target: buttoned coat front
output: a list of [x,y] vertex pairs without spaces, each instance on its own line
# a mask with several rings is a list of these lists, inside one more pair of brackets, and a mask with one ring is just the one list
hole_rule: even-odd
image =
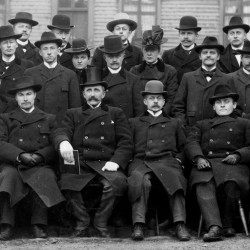
[[[0,169],[9,168],[11,173],[11,168],[17,168],[21,177],[22,182],[20,183],[16,178],[14,183],[11,177],[5,178],[0,174],[0,192],[6,192],[10,194],[11,205],[13,206],[28,193],[27,185],[31,187],[38,195],[45,204],[50,207],[59,203],[64,200],[64,199],[56,183],[56,177],[53,169],[57,159],[57,154],[50,142],[50,134],[56,127],[55,116],[53,115],[47,114],[37,108],[31,113],[27,114],[18,107],[18,108],[8,113],[0,115],[0,160],[2,163]],[[36,153],[42,156],[44,160],[44,163],[30,168],[17,162],[18,155],[23,152],[32,153]]]
[[67,109],[73,108],[81,106],[81,101],[80,97],[79,86],[76,74],[72,71],[58,64],[51,73],[49,69],[43,63],[25,71],[25,75],[32,76],[36,84],[42,85],[42,89],[37,93],[36,102],[36,106],[42,110],[48,113],[54,114],[56,115],[59,126],[64,116]]
[[[187,139],[187,143],[185,147],[185,151],[189,159],[192,160],[199,156],[203,157],[211,162],[212,170],[201,171],[194,167],[192,169],[190,180],[191,187],[198,183],[207,182],[214,177],[217,187],[228,181],[235,181],[243,192],[247,192],[249,189],[249,182],[250,144],[250,121],[240,117],[236,118],[236,117],[225,116],[223,117],[217,117],[197,122],[190,133]],[[222,159],[233,153],[238,153],[241,158],[239,163],[235,165],[230,165],[222,162]]]
[[183,170],[181,164],[175,159],[177,158],[184,162],[183,148],[186,139],[184,130],[177,119],[171,118],[164,114],[156,118],[153,117],[146,112],[142,116],[130,119],[129,119],[132,131],[134,147],[134,154],[133,159],[129,166],[128,172],[129,198],[131,202],[135,201],[141,196],[143,176],[149,172],[153,172],[162,184],[165,190],[169,195],[173,195],[178,190],[182,190],[185,194],[186,190],[186,180],[183,174]]
[[[100,175],[107,179],[112,185],[115,195],[119,196],[123,195],[127,188],[127,180],[124,172],[132,155],[132,150],[131,133],[127,119],[121,109],[113,107],[109,107],[103,104],[99,107],[95,109],[91,109],[86,103],[82,108],[71,109],[67,111],[62,124],[62,128],[58,128],[55,132],[53,138],[54,144],[57,150],[61,142],[66,140],[70,142],[74,149],[78,150],[81,168],[81,174],[79,175],[66,173],[61,175],[60,185],[62,190],[70,190],[79,191],[83,189],[96,175]],[[116,162],[119,166],[118,171],[102,171],[102,167],[106,164],[107,161]]]

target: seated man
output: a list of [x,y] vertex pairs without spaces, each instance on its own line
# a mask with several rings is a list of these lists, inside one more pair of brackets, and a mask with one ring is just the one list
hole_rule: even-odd
[[56,148],[60,153],[63,159],[69,162],[74,162],[73,149],[78,150],[81,170],[81,175],[65,173],[61,175],[60,185],[67,199],[69,211],[76,219],[75,229],[72,235],[80,237],[88,236],[88,228],[90,224],[90,217],[86,209],[86,202],[83,198],[82,193],[90,183],[100,183],[103,187],[102,194],[99,206],[95,214],[93,225],[101,237],[110,237],[107,227],[107,223],[113,209],[115,197],[124,195],[127,188],[127,180],[124,171],[132,154],[131,132],[125,115],[120,108],[107,106],[102,102],[107,88],[107,83],[101,80],[102,69],[91,67],[86,70],[87,76],[83,91],[83,95],[86,101],[81,108],[70,109],[68,110],[62,123],[62,128],[57,129],[53,137],[54,143]]
[[[142,240],[144,237],[142,228],[145,223],[145,218],[149,194],[153,184],[154,179],[163,187],[166,192],[166,197],[169,201],[174,223],[176,224],[176,234],[180,241],[188,241],[190,236],[185,226],[186,216],[185,205],[186,180],[183,174],[182,162],[184,157],[182,150],[185,142],[185,133],[178,120],[171,118],[164,113],[163,108],[167,93],[164,89],[163,84],[157,80],[152,80],[146,83],[145,89],[142,93],[147,110],[142,116],[130,119],[134,143],[134,157],[132,162],[129,166],[128,176],[129,198],[132,203],[132,217],[134,228],[132,236],[133,240]],[[161,199],[164,197],[157,197]]]
[[[236,116],[234,111],[239,97],[238,94],[232,92],[229,86],[220,84],[215,88],[214,96],[210,97],[209,101],[216,113],[216,117],[197,122],[193,127],[187,139],[186,151],[189,159],[193,161],[195,166],[192,169],[190,180],[190,185],[195,188],[197,198],[200,209],[208,231],[203,237],[203,240],[207,242],[212,241],[222,240],[222,226],[224,229],[224,236],[231,237],[235,235],[232,222],[238,200],[249,192],[249,180],[250,144],[250,121],[246,119]],[[219,211],[219,202],[221,202],[221,211]],[[222,196],[222,199],[217,198]]]
[[48,207],[51,207],[63,201],[64,199],[56,183],[56,178],[53,167],[56,157],[56,152],[50,144],[49,136],[51,132],[55,127],[56,116],[45,113],[34,106],[37,91],[41,90],[41,85],[35,83],[31,77],[20,77],[15,80],[15,88],[9,90],[9,94],[14,94],[19,107],[12,112],[0,115],[0,156],[1,160],[0,171],[0,193],[1,215],[0,221],[2,228],[0,235],[0,240],[7,240],[11,238],[13,229],[15,222],[15,211],[19,202],[26,196],[31,206],[31,220],[33,236],[37,238],[45,238],[47,235],[46,231]]

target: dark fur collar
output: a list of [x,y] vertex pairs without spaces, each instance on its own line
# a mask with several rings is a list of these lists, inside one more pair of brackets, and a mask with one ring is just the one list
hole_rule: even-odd
[[[157,66],[158,71],[163,72],[164,72],[165,67],[164,62],[160,59],[159,58],[156,64],[156,68]],[[138,71],[139,69],[139,73],[142,73],[145,69],[147,65],[146,61],[143,61],[142,64],[140,64]]]

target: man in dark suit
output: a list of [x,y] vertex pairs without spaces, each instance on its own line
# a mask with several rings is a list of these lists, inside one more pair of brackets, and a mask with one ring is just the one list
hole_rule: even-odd
[[180,26],[175,28],[179,31],[180,44],[175,48],[165,51],[162,56],[164,63],[168,64],[174,67],[177,71],[177,75],[178,83],[180,83],[182,79],[184,73],[190,72],[196,70],[201,66],[201,62],[198,54],[194,49],[196,45],[195,43],[197,36],[198,38],[198,33],[202,28],[197,26],[197,19],[192,16],[183,16],[180,20]]
[[32,14],[25,12],[17,12],[15,18],[9,20],[8,22],[12,24],[15,34],[22,34],[22,36],[18,39],[17,40],[18,46],[16,50],[16,55],[20,58],[30,60],[36,65],[40,64],[42,62],[42,58],[40,56],[38,52],[38,50],[29,40],[32,31],[32,27],[38,25],[38,22],[32,19]]
[[128,122],[124,113],[118,108],[105,105],[102,101],[105,95],[105,90],[107,90],[107,83],[101,80],[101,69],[91,67],[87,69],[87,80],[84,86],[83,95],[86,100],[85,104],[80,108],[72,109],[68,110],[62,123],[62,127],[56,130],[53,137],[55,147],[60,153],[64,160],[70,162],[74,162],[73,149],[78,150],[80,162],[81,174],[70,174],[66,173],[61,175],[60,185],[67,199],[67,206],[76,221],[73,236],[84,237],[88,235],[88,228],[90,225],[90,216],[87,211],[86,206],[86,200],[83,199],[82,192],[90,185],[94,183],[102,186],[102,192],[101,199],[93,220],[93,226],[98,232],[100,237],[110,237],[107,226],[108,220],[113,210],[113,206],[116,198],[125,194],[127,187],[127,181],[124,172],[132,155],[132,150],[131,133]]
[[[180,241],[188,241],[190,237],[185,225],[186,220],[185,199],[186,187],[187,183],[183,173],[182,163],[184,159],[183,149],[186,139],[184,129],[178,120],[170,117],[164,112],[163,107],[168,94],[164,89],[162,82],[156,80],[152,80],[146,83],[145,89],[142,93],[147,111],[139,117],[130,119],[130,124],[132,129],[134,149],[134,156],[128,170],[128,192],[129,198],[132,204],[132,218],[134,227],[132,239],[141,241],[144,237],[142,228],[145,223],[145,219],[150,191],[157,185],[163,188],[166,193],[166,197],[169,200],[171,213],[176,227],[176,235]],[[164,199],[165,197],[158,197],[158,199]]]
[[68,69],[57,63],[58,48],[61,46],[62,40],[55,37],[54,33],[50,32],[44,32],[41,37],[41,40],[35,42],[35,45],[39,48],[39,52],[42,57],[44,62],[39,65],[25,71],[25,75],[28,75],[33,77],[36,83],[41,85],[42,87],[41,91],[37,95],[36,104],[39,108],[48,113],[55,114],[57,118],[58,124],[60,124],[62,120],[67,109],[71,108],[80,107],[81,105],[79,86],[76,74],[72,70]]
[[202,237],[205,242],[222,240],[222,236],[229,237],[235,236],[235,231],[233,227],[233,218],[235,214],[239,199],[248,198],[249,192],[249,179],[250,173],[249,169],[250,157],[250,121],[237,116],[234,111],[236,107],[239,95],[233,92],[228,85],[218,85],[215,90],[214,95],[210,97],[209,102],[215,111],[216,117],[197,122],[189,134],[185,148],[189,160],[193,162],[193,166],[190,178],[190,186],[195,190],[200,210],[208,232]]
[[19,34],[15,34],[12,27],[9,25],[5,26],[1,26],[0,29],[0,48],[1,52],[0,63],[0,94],[11,96],[8,92],[8,90],[14,87],[14,80],[19,77],[23,76],[25,69],[29,68],[34,66],[33,62],[23,59],[20,58],[15,55],[15,52],[18,46],[16,39],[20,38],[23,35]]
[[241,17],[237,16],[233,16],[230,20],[229,25],[223,27],[223,31],[227,34],[227,36],[229,43],[222,54],[221,55],[218,66],[221,71],[225,73],[229,73],[237,71],[240,68],[241,64],[241,57],[240,55],[235,53],[237,51],[235,50],[240,50],[243,48],[245,40],[246,40],[247,34],[249,32],[250,26],[246,24],[244,24]]
[[0,221],[2,229],[0,235],[0,240],[7,240],[12,237],[15,220],[15,212],[18,208],[18,203],[25,198],[27,203],[31,206],[30,210],[32,229],[32,233],[35,238],[43,238],[47,237],[46,227],[48,218],[48,208],[65,201],[56,183],[56,176],[53,169],[57,158],[57,154],[50,143],[50,134],[56,127],[56,116],[48,114],[38,109],[34,104],[37,92],[41,89],[41,85],[35,83],[31,77],[20,77],[15,80],[15,87],[8,91],[14,95],[19,107],[10,113],[0,114],[0,156],[1,160],[0,171],[1,180],[0,185],[0,196],[1,212]]
[[[142,54],[141,50],[137,47],[133,45],[131,45],[128,39],[132,32],[133,31],[137,28],[137,23],[129,18],[129,16],[125,13],[119,13],[114,16],[114,20],[111,21],[106,25],[107,29],[115,35],[119,35],[121,38],[124,45],[127,45],[125,51],[124,59],[122,64],[123,68],[129,71],[131,67],[132,67],[141,63],[142,61]],[[106,61],[104,60],[102,51],[97,48],[93,56],[92,61],[92,65],[93,65],[100,68],[105,68],[106,66]]]

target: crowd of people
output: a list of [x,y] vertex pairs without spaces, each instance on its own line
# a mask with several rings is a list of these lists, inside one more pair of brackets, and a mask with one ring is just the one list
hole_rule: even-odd
[[[150,198],[168,204],[162,216],[169,219],[175,228],[176,237],[181,241],[189,241],[191,237],[187,224],[187,209],[189,197],[194,197],[198,208],[196,217],[201,217],[205,225],[204,242],[216,241],[235,236],[234,222],[238,204],[243,204],[247,219],[249,210],[250,154],[250,101],[248,97],[250,74],[250,42],[246,39],[250,28],[239,16],[233,16],[223,30],[227,35],[229,43],[226,49],[214,36],[206,36],[200,46],[195,43],[201,28],[194,16],[183,16],[177,29],[180,42],[178,46],[162,53],[161,45],[167,41],[162,28],[158,24],[143,32],[142,38],[134,40],[132,45],[128,39],[138,26],[126,13],[119,13],[105,26],[112,34],[104,37],[103,45],[95,49],[91,59],[91,49],[83,38],[75,38],[70,45],[71,32],[74,27],[67,15],[55,15],[47,30],[41,34],[41,39],[32,44],[29,39],[33,26],[39,25],[30,13],[18,12],[14,18],[9,20],[10,25],[0,26],[0,162],[0,240],[12,240],[17,212],[24,204],[28,206],[32,237],[47,238],[48,214],[51,207],[59,206],[71,217],[72,237],[90,237],[89,227],[93,227],[101,238],[110,238],[108,225],[111,215],[118,210],[116,218],[122,217],[123,203],[129,203],[133,228],[131,238],[136,241],[143,240]],[[95,213],[89,213],[88,198],[94,199]]]

